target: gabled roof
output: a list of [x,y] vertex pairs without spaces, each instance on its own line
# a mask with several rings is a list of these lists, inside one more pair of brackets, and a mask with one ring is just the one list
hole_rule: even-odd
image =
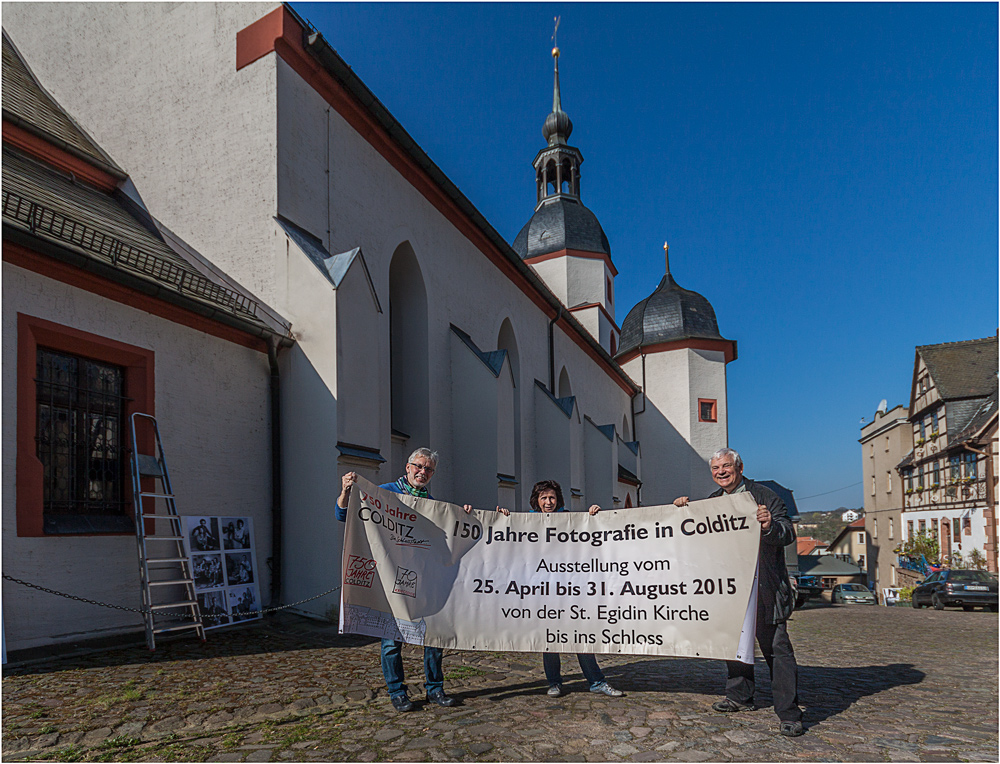
[[984,398],[997,390],[998,356],[998,337],[993,337],[932,345],[918,346],[915,351],[923,360],[942,400],[947,401],[968,398]]
[[949,434],[948,448],[956,446],[977,438],[992,420],[996,420],[998,413],[998,391],[994,390],[990,397],[978,405],[965,426],[953,436]]
[[2,115],[4,119],[48,141],[54,145],[119,177],[124,177],[125,173],[103,149],[87,134],[41,85],[4,31],[3,36],[2,67]]
[[815,538],[806,536],[808,537],[798,537],[796,540],[797,555],[802,556],[810,555],[818,548],[827,548],[827,544]]
[[842,529],[834,540],[829,545],[830,550],[842,539],[851,532],[854,531],[864,530],[865,526],[865,519],[862,517],[848,524]]

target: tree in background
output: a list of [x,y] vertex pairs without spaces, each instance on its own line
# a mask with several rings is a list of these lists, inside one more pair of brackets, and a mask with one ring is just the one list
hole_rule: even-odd
[[903,554],[917,558],[923,555],[927,561],[932,562],[938,560],[939,554],[939,547],[937,539],[925,533],[921,533],[913,536],[904,543],[902,549]]
[[973,548],[969,554],[968,557],[967,563],[969,567],[978,570],[987,570],[987,561],[985,555],[977,548]]

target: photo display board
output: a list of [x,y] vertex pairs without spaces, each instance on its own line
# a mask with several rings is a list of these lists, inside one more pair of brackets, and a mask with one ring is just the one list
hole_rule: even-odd
[[205,630],[243,621],[259,619],[261,614],[248,615],[260,610],[259,587],[252,518],[228,516],[184,516],[185,544],[191,561],[194,586]]

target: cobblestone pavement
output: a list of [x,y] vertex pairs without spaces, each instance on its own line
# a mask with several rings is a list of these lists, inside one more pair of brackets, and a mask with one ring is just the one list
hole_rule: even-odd
[[[724,664],[709,661],[628,656],[600,657],[609,680],[628,694],[617,700],[589,693],[572,655],[562,659],[570,695],[549,699],[538,654],[447,651],[445,658],[446,687],[462,704],[450,709],[420,704],[414,713],[393,712],[382,681],[376,641],[336,635],[334,628],[290,616],[228,632],[210,631],[208,643],[173,641],[148,654],[143,646],[124,647],[7,668],[3,681],[3,758],[7,760],[190,761],[790,761],[998,761],[998,618],[993,613],[822,605],[796,612],[789,626],[800,667],[800,693],[808,734],[795,740],[779,736],[772,708],[723,716],[709,710],[724,688]],[[407,647],[404,653],[413,698],[422,697],[421,650]],[[766,666],[758,659],[758,706],[771,703]]]

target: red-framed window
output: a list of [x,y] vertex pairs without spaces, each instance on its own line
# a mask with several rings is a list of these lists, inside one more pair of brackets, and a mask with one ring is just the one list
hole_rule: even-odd
[[[17,535],[23,537],[59,535],[100,535],[135,532],[132,522],[132,488],[127,458],[131,447],[128,417],[135,412],[154,414],[154,352],[149,350],[21,313],[17,317],[17,426],[16,503]],[[98,406],[87,387],[105,393]],[[140,444],[146,453],[152,453],[152,442]],[[57,447],[52,438],[65,442]]]
[[698,398],[698,422],[718,422],[717,399],[710,399]]

